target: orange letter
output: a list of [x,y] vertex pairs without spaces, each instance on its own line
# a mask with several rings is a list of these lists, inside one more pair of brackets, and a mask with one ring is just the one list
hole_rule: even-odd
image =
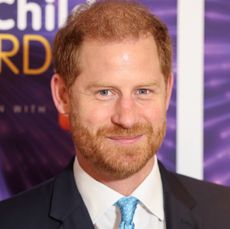
[[[34,75],[40,74],[47,70],[51,62],[51,49],[49,44],[47,40],[43,37],[39,35],[25,35],[23,41],[23,46],[24,50],[23,55],[23,70],[25,74],[29,74]],[[33,41],[37,41],[39,42],[44,46],[46,54],[44,63],[40,68],[32,69],[28,66],[30,66],[29,61],[29,42],[33,40]]]
[[[13,56],[18,52],[19,48],[19,43],[16,37],[10,34],[0,34],[0,73],[2,73],[2,62],[6,62],[5,63],[14,73],[15,74],[19,74],[19,70],[15,65],[15,64],[8,58]],[[2,44],[3,44],[3,40],[8,40],[12,42],[13,44],[13,49],[10,51],[3,51]]]

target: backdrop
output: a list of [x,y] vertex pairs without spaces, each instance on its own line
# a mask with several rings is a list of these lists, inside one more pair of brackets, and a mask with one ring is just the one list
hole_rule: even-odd
[[216,1],[210,0],[206,0],[205,9],[205,82],[205,86],[204,90],[205,94],[204,109],[204,178],[207,180],[230,186],[230,29],[230,2],[227,0]]
[[[63,0],[46,0],[28,1],[24,0],[6,1],[2,0],[0,4],[0,128],[0,199],[6,198],[21,191],[25,190],[43,181],[56,174],[67,164],[74,154],[74,150],[69,132],[64,130],[65,122],[58,114],[53,104],[50,92],[50,79],[53,73],[52,68],[52,56],[51,51],[52,41],[57,30],[64,22],[68,14],[76,4],[81,4],[85,1]],[[230,18],[228,14],[230,7],[228,0],[216,1],[206,1],[205,26],[205,94],[204,109],[205,113],[204,128],[204,178],[210,181],[230,185],[229,175],[230,135],[230,108],[229,104],[230,94],[230,85],[229,75],[230,71],[229,58],[230,48],[229,44],[230,38],[230,32],[225,30],[230,26]],[[165,165],[171,170],[175,171],[176,147],[176,85],[175,83],[168,115],[168,128],[167,135],[158,155]],[[168,25],[174,48],[174,74],[176,79],[176,42],[177,20],[177,0],[141,0],[148,7]]]

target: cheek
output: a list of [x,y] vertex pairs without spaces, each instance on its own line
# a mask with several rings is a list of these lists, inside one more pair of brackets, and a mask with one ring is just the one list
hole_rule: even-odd
[[161,123],[162,119],[164,119],[166,115],[166,110],[165,106],[161,105],[160,105],[155,104],[150,106],[150,105],[145,107],[141,112],[141,116],[147,121],[154,124]]
[[111,113],[110,115],[110,113],[111,109],[105,108],[105,107],[88,103],[84,106],[81,106],[81,109],[79,109],[79,115],[81,120],[83,124],[93,129],[97,129],[97,127],[99,127],[110,124],[109,123]]

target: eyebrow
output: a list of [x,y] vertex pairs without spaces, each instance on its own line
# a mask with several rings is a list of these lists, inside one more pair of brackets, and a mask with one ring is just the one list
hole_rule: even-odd
[[105,83],[93,83],[89,84],[86,88],[86,90],[90,90],[94,88],[107,87],[108,88],[109,87],[110,88],[115,86],[107,84]]
[[[90,90],[94,88],[101,88],[99,87],[104,88],[102,87],[109,88],[113,88],[113,87],[117,88],[117,86],[113,84],[109,83],[103,83],[95,82],[90,84],[85,88],[88,90]],[[144,83],[145,82],[141,83],[135,86],[135,88],[144,87],[154,87],[159,86],[159,82],[154,82]]]
[[137,85],[136,87],[152,87],[159,86],[159,82],[152,82],[150,83],[145,83]]

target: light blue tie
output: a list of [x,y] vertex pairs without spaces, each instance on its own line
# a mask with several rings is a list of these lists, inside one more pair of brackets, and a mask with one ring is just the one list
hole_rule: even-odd
[[129,197],[124,197],[120,199],[116,202],[116,205],[120,208],[121,216],[121,222],[119,226],[119,229],[134,229],[133,217],[137,206],[138,200],[137,198],[131,196]]

